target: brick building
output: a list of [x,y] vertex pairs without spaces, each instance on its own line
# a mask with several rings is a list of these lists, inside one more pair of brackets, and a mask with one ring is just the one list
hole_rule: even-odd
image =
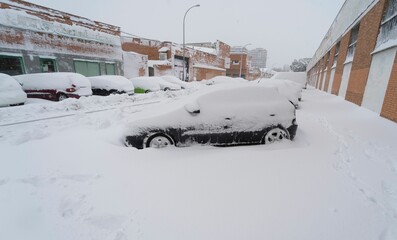
[[5,0],[0,2],[0,72],[12,75],[27,73],[52,72],[56,71],[65,72],[77,72],[87,76],[110,74],[123,74],[121,42],[120,41],[120,27],[98,22],[85,18],[19,0]]
[[241,72],[241,77],[246,79],[249,75],[250,67],[250,63],[248,55],[248,50],[244,47],[233,47],[232,49],[231,47],[230,58],[230,68],[227,69],[227,76],[234,77],[240,77],[240,70]]
[[213,43],[198,43],[186,45],[185,52],[185,63],[183,60],[183,49],[181,45],[175,43],[134,37],[123,36],[121,39],[123,51],[134,52],[148,56],[149,76],[173,75],[182,79],[184,66],[185,65],[185,72],[187,81],[198,81],[222,75],[226,75],[226,70],[230,53],[230,46],[220,41]]
[[397,122],[397,0],[347,0],[344,4],[309,65],[307,70],[309,83],[319,89],[343,97],[349,101],[378,113],[382,116],[391,120]]

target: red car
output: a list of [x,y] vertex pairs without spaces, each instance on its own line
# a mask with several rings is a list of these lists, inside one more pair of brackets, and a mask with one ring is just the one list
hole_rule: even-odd
[[27,93],[28,98],[39,98],[56,101],[61,101],[68,98],[79,98],[83,96],[91,96],[92,94],[91,85],[89,80],[84,76],[80,74],[74,73],[38,73],[34,74],[28,74],[13,76],[22,86],[23,90]]

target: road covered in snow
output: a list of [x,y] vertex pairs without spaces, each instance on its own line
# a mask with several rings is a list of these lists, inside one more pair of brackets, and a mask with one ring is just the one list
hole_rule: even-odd
[[397,240],[397,125],[338,97],[309,88],[303,92],[303,101],[297,111],[298,131],[295,140],[266,145],[218,148],[206,146],[140,150],[124,147],[122,140],[126,123],[144,116],[146,112],[189,94],[189,91],[152,93],[136,96],[118,95],[77,100],[71,99],[59,103],[35,102],[20,107],[0,109],[0,239],[100,239],[113,240],[136,239],[277,239],[282,240],[311,239],[315,240],[364,239]]

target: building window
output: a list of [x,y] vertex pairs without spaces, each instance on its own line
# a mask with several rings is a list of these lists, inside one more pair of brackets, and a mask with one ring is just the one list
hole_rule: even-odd
[[237,60],[233,60],[232,63],[234,65],[239,65],[239,62],[241,61]]
[[79,73],[87,77],[94,76],[99,76],[100,74],[100,66],[98,62],[92,62],[79,60],[75,60],[74,62],[75,72],[78,73]]
[[109,75],[116,75],[116,65],[113,63],[107,63],[105,64],[106,66],[106,74]]
[[25,73],[23,63],[22,57],[8,56],[6,56],[0,55],[0,73],[4,73],[10,75],[18,75],[23,74]]
[[338,59],[340,46],[340,42],[338,42],[335,48],[335,52],[333,64],[332,68],[336,67]]
[[349,44],[347,55],[346,62],[349,62],[353,60],[355,50],[358,38],[359,29],[359,25],[357,25],[351,30],[351,34]]
[[377,47],[391,39],[397,39],[397,0],[389,0],[386,7],[384,12],[380,30],[378,37],[377,43]]
[[159,60],[167,60],[167,53],[166,52],[163,52],[159,53]]
[[52,59],[40,58],[41,70],[43,72],[57,72],[57,69],[55,59]]

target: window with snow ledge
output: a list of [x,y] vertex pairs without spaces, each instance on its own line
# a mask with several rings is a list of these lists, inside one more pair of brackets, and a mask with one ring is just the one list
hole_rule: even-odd
[[234,65],[239,65],[239,61],[237,60],[233,60],[232,63]]
[[346,60],[344,64],[346,64],[352,62],[354,58],[354,55],[358,39],[359,28],[359,24],[358,24],[351,30],[351,34],[349,43],[349,47],[348,48]]
[[397,0],[389,0],[385,9],[382,20],[380,30],[378,35],[377,42],[374,52],[372,54],[397,46]]

